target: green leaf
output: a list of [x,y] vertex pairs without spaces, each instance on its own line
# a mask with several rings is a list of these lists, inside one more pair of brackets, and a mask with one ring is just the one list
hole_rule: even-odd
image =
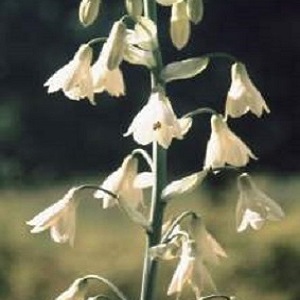
[[197,58],[192,58],[184,60],[178,62],[174,62],[169,64],[163,69],[161,73],[161,77],[165,82],[169,82],[175,80],[181,79],[185,79],[193,77],[205,70],[209,62],[209,58],[207,57],[195,57]]

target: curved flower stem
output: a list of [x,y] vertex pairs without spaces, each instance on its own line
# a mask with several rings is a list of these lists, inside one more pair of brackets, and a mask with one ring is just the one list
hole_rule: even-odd
[[139,154],[143,157],[149,166],[152,172],[153,170],[153,163],[151,158],[147,152],[143,149],[138,148],[134,150],[130,153],[133,155],[135,155]]
[[232,166],[230,165],[226,165],[226,166],[215,168],[210,169],[209,171],[211,171],[213,173],[217,173],[223,171],[233,171],[239,175],[245,172],[239,167]]
[[200,300],[205,300],[218,299],[216,300],[220,299],[218,300],[222,299],[227,300],[231,300],[232,298],[228,296],[222,295],[209,295],[211,296],[201,297]]
[[127,300],[127,299],[123,293],[111,282],[107,279],[97,275],[93,275],[93,274],[91,275],[87,275],[82,278],[85,279],[95,279],[103,283],[109,287],[118,297],[119,299],[123,300]]
[[[111,298],[105,295],[101,294],[100,294],[98,295],[97,295],[91,298],[91,299],[96,300],[104,299],[109,300],[111,300]],[[89,297],[88,300],[90,299]]]
[[218,114],[215,110],[208,107],[203,107],[205,108],[199,108],[188,113],[182,116],[182,118],[186,118],[193,117],[197,115],[203,114],[207,114],[207,113],[209,114],[216,115]]
[[179,224],[186,218],[190,216],[193,218],[201,218],[195,212],[191,211],[185,211],[176,218],[169,227],[165,234],[164,235],[161,240],[161,243],[166,243],[168,239],[168,238],[173,231],[175,227]]
[[211,58],[223,58],[229,60],[231,62],[238,62],[239,60],[234,56],[225,52],[213,52],[211,53],[205,54],[204,56]]
[[120,198],[118,197],[119,196],[106,189],[98,186],[96,185],[84,184],[86,185],[81,185],[77,187],[76,188],[76,192],[86,189],[96,190],[100,190],[106,193],[116,199]]
[[108,37],[98,37],[100,38],[95,38],[89,41],[88,44],[90,46],[97,43],[101,43],[106,42],[107,38]]

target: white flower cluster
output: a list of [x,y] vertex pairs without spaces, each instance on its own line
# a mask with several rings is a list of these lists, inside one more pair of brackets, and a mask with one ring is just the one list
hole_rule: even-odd
[[190,224],[191,232],[182,229],[180,225],[176,225],[161,244],[156,245],[150,249],[151,256],[155,259],[167,260],[178,259],[178,263],[168,288],[167,295],[177,294],[178,299],[186,285],[190,285],[195,294],[197,300],[199,299],[204,289],[209,289],[216,293],[216,288],[212,278],[208,269],[209,265],[217,265],[221,258],[226,258],[227,254],[215,239],[207,231],[200,217],[193,218]]
[[45,84],[48,88],[48,93],[53,93],[61,89],[67,97],[72,100],[79,100],[87,98],[91,104],[95,105],[94,93],[108,92],[111,96],[118,97],[125,95],[125,86],[122,72],[120,69],[120,63],[124,59],[133,64],[143,64],[150,68],[155,64],[154,57],[152,51],[156,44],[156,26],[148,19],[144,18],[140,18],[134,30],[128,29],[122,20],[115,22],[112,28],[109,36],[104,44],[97,60],[93,63],[93,51],[91,47],[93,40],[89,43],[81,45],[70,62],[57,71],[47,80]]

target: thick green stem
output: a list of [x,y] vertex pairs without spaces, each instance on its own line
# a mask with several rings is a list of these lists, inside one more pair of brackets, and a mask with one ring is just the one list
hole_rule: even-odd
[[153,158],[154,166],[155,182],[153,187],[151,203],[150,219],[152,226],[152,231],[148,232],[147,239],[147,243],[145,252],[144,263],[143,278],[141,296],[140,300],[150,300],[154,299],[156,275],[157,275],[158,262],[152,259],[149,255],[149,248],[159,243],[161,238],[161,231],[162,227],[164,210],[165,206],[165,202],[161,200],[161,193],[166,181],[166,151],[155,143],[153,145]]
[[[145,251],[141,294],[140,299],[143,300],[154,300],[158,263],[149,256],[149,248],[159,243],[161,238],[161,232],[162,228],[165,203],[161,198],[161,193],[167,182],[167,168],[166,161],[167,151],[161,147],[155,142],[153,142],[153,163],[154,183],[152,191],[151,207],[150,214],[150,222],[152,226],[152,230],[147,233],[147,243]],[[159,85],[164,86],[160,79],[160,73],[162,69],[162,58],[158,42],[157,50],[155,48],[154,55],[157,63],[155,69],[151,69],[151,88],[154,89]],[[156,24],[157,24],[157,9],[155,0],[144,0],[144,14]]]

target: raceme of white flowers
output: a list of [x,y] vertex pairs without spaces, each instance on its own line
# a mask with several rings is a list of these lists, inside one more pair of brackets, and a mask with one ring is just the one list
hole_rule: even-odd
[[237,205],[236,212],[237,231],[240,232],[245,230],[249,226],[256,230],[260,229],[264,224],[266,220],[275,221],[279,221],[284,217],[284,213],[280,206],[276,202],[270,198],[257,188],[255,184],[248,173],[244,173],[238,177],[238,186],[240,194]]
[[[125,96],[126,90],[126,83],[122,68],[123,61],[133,65],[142,65],[151,73],[151,91],[147,101],[133,118],[124,136],[132,136],[136,143],[143,146],[152,144],[160,147],[153,147],[152,159],[144,149],[136,149],[126,156],[119,167],[104,179],[101,185],[83,185],[71,188],[62,198],[26,223],[33,227],[30,232],[37,233],[50,229],[51,238],[58,243],[68,243],[73,246],[75,237],[76,210],[79,203],[78,191],[84,189],[93,189],[95,199],[101,202],[104,209],[116,206],[124,211],[131,220],[144,229],[148,237],[153,234],[157,220],[150,216],[157,203],[168,205],[174,197],[178,198],[195,189],[205,180],[218,172],[234,169],[238,174],[238,186],[239,194],[236,209],[236,219],[237,231],[241,232],[250,227],[256,230],[261,229],[267,221],[278,221],[284,217],[284,212],[276,202],[259,190],[248,173],[241,173],[239,168],[247,166],[251,159],[258,159],[249,147],[229,126],[230,118],[238,118],[250,112],[259,117],[270,110],[263,97],[251,81],[244,63],[229,55],[223,56],[231,62],[231,82],[226,99],[224,116],[211,108],[201,107],[180,117],[175,114],[173,106],[176,103],[167,97],[166,86],[169,82],[191,78],[200,74],[207,68],[214,57],[213,53],[180,60],[163,65],[160,53],[157,24],[144,12],[145,4],[144,0],[124,0],[124,7],[128,14],[115,21],[107,37],[98,37],[80,46],[70,61],[51,76],[45,83],[49,94],[61,90],[68,99],[75,100],[88,99],[92,106],[96,104],[95,94],[106,92],[113,97]],[[176,294],[177,300],[188,285],[193,291],[197,299],[202,299],[203,292],[208,289],[216,294],[216,288],[210,272],[210,266],[215,265],[228,256],[223,248],[207,230],[201,218],[193,212],[187,211],[182,214],[169,219],[161,228],[162,234],[160,241],[153,245],[149,243],[145,256],[145,261],[162,260],[179,260],[166,292],[170,296]],[[167,183],[158,188],[160,163],[155,149],[166,150],[171,146],[173,139],[182,140],[192,127],[194,117],[205,112],[211,113],[211,132],[207,145],[203,168],[196,172]],[[174,46],[179,50],[188,44],[191,34],[191,26],[202,21],[204,13],[203,0],[156,0],[156,3],[170,10],[170,37]],[[56,300],[94,300],[106,298],[103,294],[87,298],[88,290],[87,278],[95,278],[108,285],[121,300],[128,300],[110,281],[96,275],[90,275],[75,280],[68,289],[59,296]],[[98,19],[102,0],[81,0],[79,7],[79,19],[84,28],[91,25]],[[151,171],[141,171],[138,155],[143,156]],[[144,191],[147,187],[152,189],[151,205],[144,198]],[[101,51],[95,59],[93,47],[97,43],[102,43]],[[182,220],[192,216],[188,229],[183,229]],[[194,155],[190,149],[186,149],[186,155]]]
[[176,294],[178,298],[185,287],[189,285],[195,293],[197,300],[201,295],[205,287],[214,291],[216,290],[215,285],[208,269],[209,265],[215,265],[219,263],[219,258],[221,257],[226,258],[227,256],[224,250],[214,238],[207,232],[202,220],[198,218],[193,218],[190,224],[192,229],[191,233],[183,229],[178,225],[174,227],[173,231],[169,234],[167,243],[163,243],[153,247],[150,249],[153,259],[168,260],[179,258],[178,263],[168,288],[167,294],[169,295]]

